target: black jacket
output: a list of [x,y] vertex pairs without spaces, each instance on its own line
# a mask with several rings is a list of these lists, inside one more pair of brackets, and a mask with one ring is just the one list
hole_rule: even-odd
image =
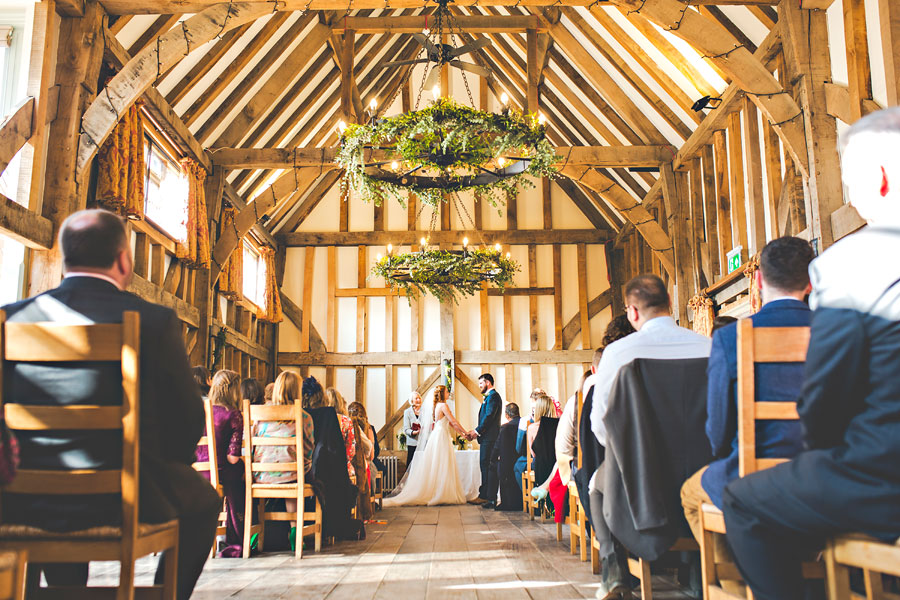
[[310,474],[321,497],[323,514],[323,534],[346,539],[356,532],[350,522],[350,510],[355,505],[358,492],[357,487],[351,483],[347,468],[346,448],[343,439],[337,414],[333,407],[321,407],[308,410],[313,420],[315,443]]
[[810,299],[813,312],[803,391],[798,407],[809,451],[800,453],[790,462],[775,468],[770,476],[791,481],[791,488],[802,494],[801,501],[834,524],[836,530],[861,531],[893,543],[900,534],[900,267],[893,258],[900,253],[900,230],[870,227],[839,241],[812,263],[810,271],[814,292]]
[[498,468],[498,480],[502,506],[507,510],[521,510],[522,501],[520,483],[516,479],[514,467],[520,455],[517,449],[518,428],[520,421],[520,417],[515,417],[500,427],[500,432],[492,450],[491,461],[491,469]]
[[478,426],[475,428],[479,435],[479,443],[483,443],[487,441],[496,439],[499,433],[502,403],[502,399],[500,395],[495,389],[491,389],[485,397],[483,402],[479,410],[479,415]]
[[604,420],[608,433],[605,462],[602,467],[603,516],[613,535],[632,553],[647,560],[654,560],[669,549],[677,537],[690,535],[680,501],[680,487],[687,478],[713,458],[704,430],[706,416],[707,358],[673,360],[637,359],[621,368],[612,386],[608,408]]
[[[58,288],[4,307],[9,322],[32,322],[49,321],[76,324],[121,322],[123,311],[138,311],[141,320],[140,359],[140,520],[154,522],[171,519],[181,513],[181,507],[201,502],[215,502],[215,494],[206,480],[191,470],[196,444],[204,429],[204,411],[197,385],[193,379],[181,334],[181,323],[172,310],[145,301],[99,278],[75,277],[65,279]],[[122,404],[121,375],[118,363],[35,364],[19,363],[8,366],[4,376],[6,401],[37,405]],[[121,467],[121,438],[118,433],[69,431],[49,434],[18,431],[23,469],[88,469]],[[118,522],[120,502],[115,496],[82,495],[49,497],[12,497],[4,506],[4,519],[62,531]]]

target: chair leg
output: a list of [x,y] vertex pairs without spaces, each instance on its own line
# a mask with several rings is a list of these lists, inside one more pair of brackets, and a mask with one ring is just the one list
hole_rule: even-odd
[[702,509],[700,513],[702,534],[699,542],[701,559],[701,586],[704,600],[710,600],[710,588],[716,576],[715,553],[715,544],[714,533],[705,528]]
[[120,562],[121,568],[119,586],[116,595],[116,600],[134,600],[134,584],[135,566],[133,556],[124,556]]
[[592,574],[597,575],[601,575],[601,563],[599,554],[599,550],[592,537],[590,546],[590,550],[591,568]]
[[321,551],[322,545],[322,515],[321,506],[316,497],[315,506],[315,512],[314,517],[315,527],[314,546],[317,553]]
[[177,594],[178,551],[178,544],[176,543],[173,547],[169,549],[164,553],[165,567],[165,575],[163,585],[163,600],[176,600]]
[[558,542],[562,542],[563,540],[562,525],[561,521],[556,523],[556,528],[557,540]]
[[639,559],[641,594],[641,600],[652,600],[653,598],[650,564],[649,562],[642,559]]
[[258,515],[259,523],[258,546],[260,553],[262,553],[264,548],[265,520],[265,499],[261,498],[258,501]]
[[580,561],[588,561],[587,550],[587,538],[586,515],[579,510],[579,535],[580,557]]
[[[834,555],[833,541],[829,541],[824,554],[824,558],[826,565],[826,582],[827,596],[829,600],[850,600],[851,596],[850,589],[849,570],[846,566],[837,564]],[[866,577],[867,595],[869,592],[869,578]],[[874,596],[868,595],[868,599]]]
[[253,502],[252,495],[251,482],[247,481],[245,500],[244,523],[242,557],[245,559],[249,558],[250,554],[251,531],[252,527]]

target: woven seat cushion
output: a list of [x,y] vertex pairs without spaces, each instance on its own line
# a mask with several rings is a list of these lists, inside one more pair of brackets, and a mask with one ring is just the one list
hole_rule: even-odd
[[[72,540],[90,539],[95,540],[109,540],[121,538],[122,533],[120,527],[104,526],[69,532],[54,532],[26,525],[5,524],[0,526],[0,539],[53,540],[61,539]],[[177,525],[177,519],[169,522],[157,524],[140,524],[138,528],[138,536],[141,537],[153,534]]]

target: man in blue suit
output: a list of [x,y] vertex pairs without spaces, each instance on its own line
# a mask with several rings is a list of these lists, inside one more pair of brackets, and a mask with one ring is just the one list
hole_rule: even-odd
[[495,443],[499,434],[502,399],[500,395],[494,388],[494,379],[490,373],[485,373],[480,376],[478,381],[480,390],[485,397],[479,412],[479,420],[477,428],[468,434],[469,439],[479,438],[480,454],[481,485],[479,489],[479,497],[470,503],[481,504],[495,499],[488,498],[488,480],[491,454]]
[[[701,469],[684,483],[681,493],[684,512],[695,538],[700,539],[699,507],[701,503],[712,503],[721,509],[724,486],[738,477],[737,324],[733,323],[717,330],[713,337],[708,367],[707,416],[706,429],[715,461]],[[793,237],[783,237],[774,240],[765,246],[760,255],[760,266],[755,275],[763,303],[761,310],[751,317],[754,327],[809,327],[811,313],[804,299],[810,289],[808,268],[815,255],[807,241]],[[773,363],[756,366],[757,401],[796,401],[800,395],[803,379],[803,365],[798,363]],[[801,425],[796,421],[767,421],[759,424],[756,431],[757,455],[761,457],[791,457],[803,450]]]
[[789,462],[733,481],[723,493],[723,510],[730,544],[739,568],[757,600],[802,598],[801,560],[833,534],[858,531],[893,544],[900,534],[900,311],[900,191],[900,107],[892,107],[857,120],[843,139],[842,174],[850,202],[870,226],[837,242],[812,263],[809,271],[813,289],[810,302],[813,312],[802,396],[798,404],[807,449]]

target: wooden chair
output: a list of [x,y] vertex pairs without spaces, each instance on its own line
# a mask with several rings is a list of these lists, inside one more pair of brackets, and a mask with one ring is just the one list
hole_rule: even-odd
[[[303,455],[303,410],[299,404],[287,405],[252,405],[245,398],[243,405],[244,434],[243,439],[246,488],[246,499],[244,525],[243,558],[249,558],[251,535],[258,532],[258,549],[264,551],[265,521],[297,521],[297,532],[295,550],[296,559],[302,557],[303,537],[314,536],[314,547],[317,552],[321,550],[322,538],[322,510],[310,484],[304,482]],[[263,446],[294,446],[298,462],[286,463],[267,463],[254,461],[254,449]],[[273,421],[293,422],[297,434],[293,437],[262,437],[253,435],[256,423]],[[296,472],[296,482],[267,484],[254,482],[253,472]],[[294,499],[297,503],[297,512],[265,512],[265,500],[270,498]],[[253,526],[251,517],[254,509],[254,500],[257,504],[259,524]],[[314,506],[308,511],[305,506],[306,498]]]
[[[217,538],[226,534],[227,508],[222,486],[219,479],[218,464],[218,451],[216,442],[212,407],[209,398],[203,400],[205,413],[206,435],[202,436],[196,445],[200,447],[206,446],[208,453],[208,460],[191,464],[197,472],[208,472],[211,485],[222,499],[223,507],[219,514],[216,532],[216,538],[213,542],[210,558],[215,558],[217,553]],[[212,436],[208,432],[213,432]]]
[[[546,508],[546,504],[539,501],[532,496],[532,491],[538,484],[535,479],[535,473],[532,467],[532,458],[527,447],[526,449],[526,469],[523,473],[523,499],[525,511],[528,513],[531,520],[535,520],[535,514],[539,515],[541,523],[544,523],[548,512]],[[558,532],[558,540],[561,540],[561,532]]]
[[[29,431],[122,431],[122,468],[106,470],[20,470],[14,481],[1,492],[29,495],[116,494],[121,496],[122,526],[104,526],[66,533],[57,533],[30,526],[3,523],[0,527],[0,550],[24,551],[33,563],[80,563],[94,561],[119,561],[121,565],[120,583],[115,593],[118,600],[132,599],[135,595],[134,576],[136,559],[155,552],[169,551],[164,554],[166,579],[163,586],[153,586],[153,593],[169,600],[176,597],[178,520],[157,524],[139,523],[139,414],[140,318],[137,312],[124,312],[122,324],[68,325],[53,323],[6,323],[4,314],[0,311],[0,350],[3,366],[10,362],[51,362],[56,363],[94,361],[121,362],[123,394],[121,406],[44,406],[19,404],[0,398],[7,424],[12,430]],[[67,587],[29,590],[34,597],[73,598],[79,593]],[[29,581],[39,581],[39,571],[31,570]],[[99,588],[89,588],[90,593],[102,594]]]
[[[578,548],[580,548],[580,560],[587,561],[587,533],[586,516],[581,505],[577,488],[574,479],[569,481],[568,487],[569,509],[568,521],[570,538],[570,553],[575,555]],[[578,429],[581,417],[583,405],[583,399],[580,389],[575,393],[576,409],[575,432],[576,436],[576,465],[579,470],[582,465],[582,458],[578,436]]]
[[846,534],[830,539],[825,550],[826,580],[829,600],[849,600],[861,597],[857,594],[851,591],[849,568],[862,569],[865,588],[865,599],[870,600],[899,600],[900,596],[883,590],[882,574],[900,577],[900,539],[894,544],[888,544],[862,534]]
[[[737,324],[738,431],[739,473],[740,477],[789,461],[785,458],[759,458],[756,454],[756,420],[799,420],[796,402],[757,402],[755,391],[755,365],[759,363],[805,363],[809,339],[809,327],[771,328],[754,328],[751,319],[743,319]],[[726,535],[723,513],[712,504],[702,504],[700,512],[700,522],[703,533],[700,542],[703,592],[706,600],[717,598],[737,598],[720,587],[714,584],[715,580],[743,581],[734,563],[716,563],[714,553],[715,535]],[[821,578],[825,575],[822,563],[811,562],[803,565],[804,578]],[[748,587],[747,598],[753,598]]]
[[0,552],[0,600],[24,600],[25,596],[25,576],[27,557],[27,551],[19,552]]

